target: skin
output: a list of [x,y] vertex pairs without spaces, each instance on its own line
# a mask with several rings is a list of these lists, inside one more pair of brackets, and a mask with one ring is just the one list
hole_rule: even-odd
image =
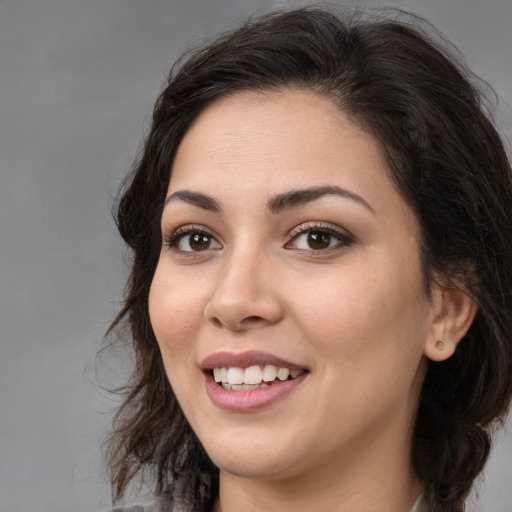
[[[218,100],[199,115],[181,143],[174,162],[166,204],[162,218],[163,247],[150,292],[149,311],[170,383],[190,424],[221,473],[220,493],[215,511],[297,510],[370,511],[408,512],[423,487],[410,465],[411,431],[427,363],[425,356],[438,361],[449,357],[471,321],[475,310],[462,294],[436,286],[429,300],[423,287],[416,218],[390,180],[376,140],[346,119],[330,100],[307,91],[287,90],[278,92],[241,92]],[[205,358],[221,351],[241,353],[251,350],[262,351],[308,369],[309,374],[294,390],[268,406],[249,411],[227,411],[214,405],[207,394],[201,365]],[[337,187],[351,194],[329,193],[300,204],[269,210],[269,200],[298,188]],[[215,204],[198,203],[182,195],[184,189],[209,196]],[[312,249],[311,227],[324,241]],[[191,245],[191,235],[199,230],[202,243]]]

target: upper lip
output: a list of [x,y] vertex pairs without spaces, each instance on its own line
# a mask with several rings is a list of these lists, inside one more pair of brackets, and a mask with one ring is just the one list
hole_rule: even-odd
[[205,358],[201,363],[201,369],[204,371],[212,370],[213,368],[234,367],[240,367],[244,368],[256,365],[273,365],[282,368],[287,368],[291,370],[306,370],[305,367],[264,352],[254,351],[248,351],[241,353],[237,353],[226,351],[221,351],[213,354]]

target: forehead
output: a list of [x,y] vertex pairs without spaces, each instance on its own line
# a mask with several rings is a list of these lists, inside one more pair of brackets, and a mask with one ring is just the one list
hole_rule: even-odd
[[331,157],[333,147],[350,138],[366,138],[366,152],[371,149],[376,157],[380,160],[378,144],[348,120],[330,99],[309,91],[291,90],[261,92],[247,91],[238,92],[221,98],[210,105],[197,117],[188,130],[179,146],[173,167],[174,179],[177,171],[181,170],[182,159],[186,158],[187,162],[200,164],[215,160],[218,165],[230,165],[239,158],[247,159],[255,157],[261,166],[270,157],[286,156],[290,165],[293,165],[292,158],[294,154],[297,160],[296,171],[303,167],[297,163],[307,154],[308,160],[321,157],[325,159]]
[[267,197],[298,187],[337,185],[366,197],[369,203],[374,203],[376,210],[382,205],[394,204],[402,209],[404,205],[390,178],[379,144],[374,138],[348,119],[332,100],[310,91],[300,90],[284,90],[265,92],[243,91],[221,98],[207,108],[197,117],[180,144],[173,165],[169,189],[169,194],[183,188],[212,193],[230,190],[252,196],[259,192]]

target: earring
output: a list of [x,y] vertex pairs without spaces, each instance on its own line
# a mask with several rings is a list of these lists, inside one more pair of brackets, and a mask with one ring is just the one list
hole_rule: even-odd
[[444,346],[444,342],[442,340],[438,340],[435,345],[438,350],[443,350]]

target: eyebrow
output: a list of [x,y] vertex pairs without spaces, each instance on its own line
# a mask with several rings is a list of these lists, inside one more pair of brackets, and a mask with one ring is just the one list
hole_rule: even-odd
[[[334,195],[351,200],[363,206],[374,214],[377,212],[360,196],[350,191],[337,186],[321,186],[308,188],[292,190],[275,196],[267,202],[267,209],[274,214],[277,214],[288,209],[297,208],[327,195]],[[164,206],[176,200],[180,200],[203,209],[217,213],[222,211],[221,203],[212,197],[206,194],[189,190],[180,190],[170,195],[166,200]]]
[[326,195],[334,195],[351,200],[363,206],[374,214],[377,212],[360,196],[348,190],[335,186],[321,186],[316,187],[292,190],[286,193],[280,194],[269,200],[267,207],[271,212],[276,214],[288,209],[298,207],[316,200]]
[[202,193],[196,192],[189,190],[181,190],[172,194],[167,198],[165,202],[165,206],[171,202],[176,200],[180,200],[190,204],[201,208],[210,211],[217,212],[221,212],[222,210],[220,203],[210,196]]

